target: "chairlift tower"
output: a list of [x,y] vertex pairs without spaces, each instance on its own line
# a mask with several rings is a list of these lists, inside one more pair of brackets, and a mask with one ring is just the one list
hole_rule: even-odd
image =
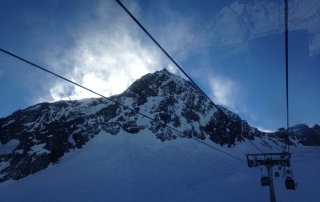
[[273,174],[272,170],[273,166],[285,166],[290,167],[290,163],[291,153],[287,152],[283,152],[281,153],[271,153],[251,154],[246,154],[248,166],[249,168],[260,166],[266,166],[268,171],[268,175],[269,181],[268,183],[270,192],[270,201],[272,202],[276,202],[273,180]]

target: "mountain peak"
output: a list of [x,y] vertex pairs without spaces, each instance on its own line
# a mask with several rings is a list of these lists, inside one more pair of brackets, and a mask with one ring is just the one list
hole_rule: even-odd
[[[138,134],[146,130],[156,138],[162,141],[168,141],[180,138],[191,138],[203,140],[207,139],[222,146],[234,147],[238,143],[247,139],[264,138],[269,135],[254,128],[236,114],[219,106],[213,104],[193,88],[192,84],[178,76],[164,69],[154,73],[146,75],[137,80],[124,92],[106,99],[102,98],[94,98],[75,101],[61,101],[53,103],[41,103],[16,112],[5,118],[0,119],[0,138],[1,144],[12,145],[0,155],[0,163],[5,166],[0,167],[0,182],[12,179],[17,180],[47,168],[51,164],[59,163],[59,159],[66,153],[81,148],[90,140],[103,132],[112,135],[120,134],[124,131],[131,134]],[[277,142],[283,142],[282,136],[270,136]],[[274,147],[263,143],[270,148]]]
[[170,73],[166,68],[161,69],[163,70],[155,71],[157,72]]

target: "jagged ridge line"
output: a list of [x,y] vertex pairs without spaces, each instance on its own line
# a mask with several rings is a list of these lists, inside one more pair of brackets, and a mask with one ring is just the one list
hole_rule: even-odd
[[[215,106],[216,106],[212,100],[203,92],[200,88],[188,75],[175,61],[162,47],[151,35],[143,26],[131,13],[120,1],[121,0],[116,0],[117,2],[127,13],[138,25],[150,38],[163,52],[177,67],[181,70],[199,92],[204,96]],[[247,138],[261,153],[263,153],[256,145]]]
[[[263,153],[249,138],[249,137],[245,139],[249,140],[250,143],[258,150],[262,153]],[[189,94],[190,94],[189,90],[185,89],[184,87],[180,85],[176,82],[176,85],[184,90]],[[219,107],[218,110],[220,110]],[[168,76],[170,76],[169,74]]]
[[[183,132],[180,131],[174,128],[152,118],[135,110],[120,103],[116,101],[110,99],[96,92],[81,85],[70,80],[51,71],[46,69],[27,60],[20,57],[1,48],[0,47],[0,51],[1,51],[13,57],[29,64],[37,68],[46,72],[62,79],[77,86],[86,90],[90,92],[100,96],[123,107],[143,116],[150,119],[151,120],[162,124],[163,127],[166,127],[175,131],[176,132],[181,134],[184,135]],[[232,155],[223,151],[208,144],[204,142],[191,137],[191,138],[208,146],[228,155],[241,161],[246,162],[246,161]]]
[[162,47],[151,35],[143,26],[130,12],[120,1],[121,0],[116,0],[117,2],[127,13],[138,25],[150,38],[163,52],[180,70],[181,71],[185,74],[185,75],[196,88],[200,92],[209,100],[215,105],[212,101],[198,86],[186,73],[175,61]]

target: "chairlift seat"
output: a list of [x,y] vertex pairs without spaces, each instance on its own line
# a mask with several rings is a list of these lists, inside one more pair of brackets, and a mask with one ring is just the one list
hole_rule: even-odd
[[270,182],[269,177],[265,176],[261,177],[261,185],[264,186],[269,186]]
[[287,177],[285,181],[285,185],[288,190],[295,190],[296,186],[295,182],[294,181],[291,177]]

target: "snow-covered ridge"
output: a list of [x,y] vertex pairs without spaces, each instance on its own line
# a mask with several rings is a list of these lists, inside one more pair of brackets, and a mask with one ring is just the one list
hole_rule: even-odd
[[[0,139],[2,145],[11,144],[14,139],[16,144],[0,156],[0,163],[6,165],[0,172],[1,176],[0,181],[5,181],[11,179],[20,179],[44,169],[50,165],[58,163],[66,153],[82,148],[98,134],[104,132],[110,135],[117,135],[123,132],[134,134],[139,134],[143,131],[147,131],[160,141],[168,141],[183,138],[194,138],[206,141],[212,144],[231,148],[235,147],[248,140],[260,139],[264,147],[270,149],[279,148],[281,144],[291,142],[288,138],[281,133],[264,133],[251,126],[236,114],[222,107],[212,104],[196,91],[189,81],[184,80],[166,70],[162,70],[144,76],[136,81],[123,93],[106,99],[102,98],[93,98],[76,101],[61,101],[53,103],[41,103],[24,110],[20,110],[5,118],[0,119]],[[301,140],[303,144],[310,143],[310,135],[295,135],[295,129],[289,137],[297,143]],[[274,144],[265,144],[267,140]],[[165,126],[170,126],[173,130]]]

